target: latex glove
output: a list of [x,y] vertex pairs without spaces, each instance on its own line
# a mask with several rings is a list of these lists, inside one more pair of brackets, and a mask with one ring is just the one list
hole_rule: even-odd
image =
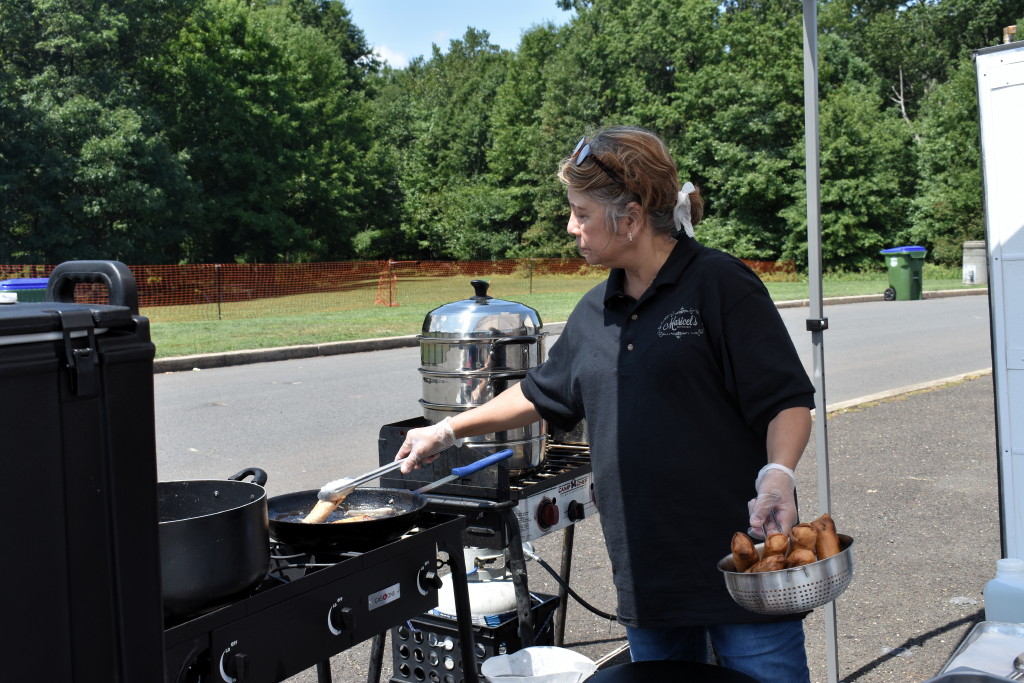
[[405,459],[400,468],[402,474],[407,474],[414,470],[421,469],[423,465],[428,464],[434,460],[439,452],[454,445],[461,445],[463,440],[456,438],[449,422],[451,417],[446,417],[441,422],[428,426],[409,430],[404,441],[397,454],[395,460]]
[[793,471],[783,465],[770,464],[761,469],[755,482],[757,497],[748,502],[749,521],[750,527],[747,534],[762,540],[766,533],[788,533],[797,520],[797,508],[795,498],[795,480]]

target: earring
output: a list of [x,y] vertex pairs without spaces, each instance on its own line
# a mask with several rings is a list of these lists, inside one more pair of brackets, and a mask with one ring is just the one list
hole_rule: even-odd
[[628,241],[631,242],[633,241],[632,232],[629,232],[628,235]]

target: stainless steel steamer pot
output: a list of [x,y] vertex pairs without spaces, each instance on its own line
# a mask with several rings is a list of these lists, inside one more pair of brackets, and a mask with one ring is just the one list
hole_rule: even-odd
[[[542,363],[545,357],[544,339],[547,335],[536,310],[523,304],[494,298],[487,294],[488,282],[473,279],[474,297],[443,305],[426,314],[419,338],[423,395],[420,401],[425,419],[434,423],[484,403],[521,381],[529,369]],[[535,469],[543,463],[546,440],[545,423],[538,422],[520,429],[468,438],[463,448],[511,448],[514,453],[507,463],[511,474]]]
[[494,373],[482,372],[430,372],[421,370],[423,389],[422,402],[424,406],[431,405],[461,407],[482,405],[507,389],[515,385],[525,376],[526,372],[498,372]]
[[[424,335],[420,337],[421,365],[424,370],[435,372],[523,372],[541,363],[543,359],[543,344],[537,344],[544,334],[526,334],[522,336],[492,338],[478,335],[482,332],[477,331],[475,336],[450,338]],[[446,334],[442,331],[433,331],[432,334]]]

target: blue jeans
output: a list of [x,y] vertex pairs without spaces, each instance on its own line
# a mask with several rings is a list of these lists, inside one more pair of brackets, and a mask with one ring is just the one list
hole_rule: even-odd
[[804,641],[803,623],[799,620],[781,622],[748,624],[720,624],[701,627],[638,628],[630,627],[626,629],[633,661],[658,660],[710,662],[709,639],[721,665],[745,673],[760,681],[775,683],[810,683]]

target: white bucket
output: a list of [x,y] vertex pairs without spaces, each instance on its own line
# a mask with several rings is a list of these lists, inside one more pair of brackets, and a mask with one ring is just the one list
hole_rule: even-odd
[[482,664],[481,673],[487,683],[580,683],[597,671],[597,665],[589,658],[567,649],[548,646],[527,647],[512,654],[495,656],[488,659]]

